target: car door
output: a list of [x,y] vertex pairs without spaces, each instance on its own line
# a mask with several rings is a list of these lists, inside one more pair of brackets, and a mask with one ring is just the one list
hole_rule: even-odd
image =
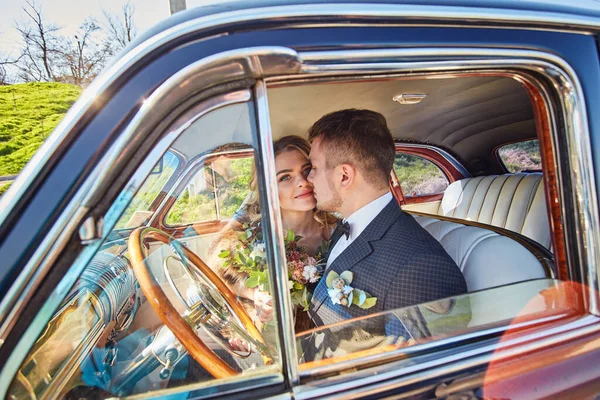
[[[262,61],[260,74],[252,71],[260,65],[260,53],[266,54],[272,63],[277,56],[270,49],[242,50],[236,58],[224,57],[222,62],[198,61],[170,78],[152,93],[94,169],[87,181],[95,183],[95,190],[84,185],[86,204],[96,203],[80,231],[64,229],[62,235],[69,236],[79,244],[56,254],[66,268],[59,286],[52,289],[43,304],[43,309],[25,329],[37,338],[32,344],[20,339],[17,347],[28,347],[22,358],[14,351],[4,367],[16,366],[16,376],[7,387],[7,396],[32,398],[88,395],[97,396],[159,393],[159,389],[190,390],[182,381],[177,385],[177,368],[195,368],[180,363],[186,352],[181,345],[186,339],[172,340],[177,328],[165,329],[149,307],[163,295],[168,299],[158,310],[172,307],[192,319],[189,296],[190,270],[180,271],[189,264],[178,250],[150,239],[139,246],[154,283],[144,285],[132,275],[131,263],[136,249],[128,242],[140,227],[150,225],[162,202],[168,201],[169,188],[181,183],[191,171],[184,167],[194,164],[203,168],[215,167],[215,157],[232,153],[227,149],[243,147],[249,156],[242,167],[248,167],[257,153],[261,198],[266,204],[274,193],[263,188],[273,187],[273,158],[258,156],[268,153],[271,145],[270,133],[264,126],[259,130],[255,109],[262,100],[260,75],[268,70],[266,59]],[[196,357],[203,366],[196,381],[211,380],[211,375],[226,379],[217,385],[221,395],[255,387],[262,395],[281,392],[285,385],[280,353],[282,348],[275,332],[268,340],[259,338],[265,347],[264,370],[251,364],[216,367],[203,354]],[[186,213],[213,208],[215,199],[205,196],[189,205],[180,206]],[[264,212],[265,237],[271,228],[277,232],[277,219]],[[227,357],[231,350],[219,344],[218,334],[206,332],[207,336]],[[144,290],[160,286],[165,287],[157,297]],[[225,68],[220,87],[213,82],[221,68]],[[252,370],[248,377],[236,377],[239,368]],[[203,393],[214,393],[216,385],[209,383]],[[82,208],[82,199],[77,197],[72,206]],[[268,242],[270,256],[277,253],[271,246],[279,243]],[[274,287],[287,285],[287,281],[271,283]],[[217,186],[214,171],[211,186]],[[184,85],[191,79],[197,84]],[[128,171],[126,182],[122,171]],[[291,53],[283,53],[284,60]]]
[[[64,123],[55,139],[2,201],[10,215],[3,215],[0,258],[4,260],[0,362],[3,366],[0,378],[1,394],[9,394],[13,387],[28,391],[22,376],[37,370],[32,352],[49,325],[72,303],[64,303],[85,268],[111,237],[111,232],[165,152],[194,121],[225,111],[225,105],[244,108],[248,121],[244,143],[254,149],[260,179],[265,233],[278,322],[274,343],[276,363],[253,374],[163,388],[147,386],[142,395],[237,396],[262,397],[293,392],[299,398],[331,395],[366,396],[402,395],[443,396],[461,392],[464,387],[479,389],[485,384],[485,367],[495,360],[500,364],[491,384],[511,375],[510,364],[500,362],[520,357],[529,360],[568,340],[582,352],[564,351],[571,357],[593,354],[595,346],[585,347],[584,336],[597,334],[596,269],[596,247],[598,236],[594,172],[585,104],[597,106],[598,96],[588,93],[599,75],[577,54],[583,50],[597,53],[593,36],[537,29],[544,21],[533,17],[535,29],[495,29],[513,24],[507,14],[493,10],[473,18],[479,26],[446,26],[449,10],[455,23],[464,22],[464,10],[432,6],[423,11],[385,4],[371,8],[358,4],[335,6],[319,12],[305,6],[264,8],[259,16],[249,17],[246,10],[223,11],[221,21],[197,11],[172,20],[164,32],[143,42],[94,85]],[[550,209],[558,277],[497,288],[455,299],[457,313],[441,317],[435,305],[419,305],[395,314],[404,324],[408,316],[421,315],[429,325],[425,331],[417,322],[406,330],[418,330],[426,340],[408,348],[395,343],[389,347],[337,354],[328,361],[299,359],[294,333],[284,264],[283,235],[278,209],[271,145],[272,106],[279,103],[272,88],[322,82],[388,80],[422,74],[435,78],[480,73],[510,75],[533,91],[540,133],[548,149],[543,157],[551,168],[546,182],[549,199],[557,204]],[[50,374],[37,380],[40,393],[59,396],[74,376]],[[76,343],[79,354],[86,345],[89,327],[96,328],[100,317],[90,312],[76,331],[85,337]],[[484,305],[478,310],[479,322],[463,330],[470,302]],[[335,337],[335,327],[324,327],[322,331],[298,336],[298,341]],[[217,135],[204,135],[199,145],[213,151],[221,138]],[[111,365],[114,351],[106,348],[91,359]],[[525,320],[518,319],[530,299],[547,300],[526,311]],[[110,390],[81,373],[84,386]],[[86,297],[73,303],[88,305],[84,310],[96,310],[93,299]],[[486,318],[488,307],[507,310],[506,314]],[[230,114],[210,126],[231,124]],[[420,20],[418,28],[407,22],[406,15]],[[520,363],[522,377],[532,372]],[[508,308],[505,299],[520,298]],[[563,286],[570,279],[582,286]],[[556,382],[554,392],[567,388]],[[497,396],[511,392],[505,387]]]

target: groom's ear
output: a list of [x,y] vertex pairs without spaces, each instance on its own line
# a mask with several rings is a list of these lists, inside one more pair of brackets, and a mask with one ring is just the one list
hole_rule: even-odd
[[341,181],[340,183],[342,188],[346,188],[350,187],[356,178],[356,170],[352,165],[348,164],[342,164],[338,167],[340,167]]

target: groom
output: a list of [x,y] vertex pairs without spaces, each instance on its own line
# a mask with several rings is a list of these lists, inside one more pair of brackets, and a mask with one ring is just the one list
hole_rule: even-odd
[[[347,319],[428,302],[467,292],[466,283],[458,267],[438,242],[414,220],[412,216],[402,211],[389,190],[389,178],[395,158],[394,142],[384,116],[371,110],[348,109],[331,113],[318,120],[309,130],[309,140],[312,144],[310,155],[312,166],[308,179],[314,186],[318,209],[340,213],[349,232],[340,236],[338,230],[334,233],[324,275],[315,290],[309,309],[309,314],[317,326],[327,325]],[[377,298],[374,307],[363,309],[356,305],[347,306],[334,303],[329,295],[325,278],[331,270],[339,274],[351,270],[353,277],[351,286]]]

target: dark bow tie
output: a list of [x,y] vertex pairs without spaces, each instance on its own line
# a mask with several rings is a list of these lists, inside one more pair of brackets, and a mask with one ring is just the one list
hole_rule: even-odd
[[349,222],[341,220],[343,221],[338,221],[334,234],[335,235],[339,237],[343,235],[345,235],[347,240],[348,238],[349,240],[350,231],[350,227]]

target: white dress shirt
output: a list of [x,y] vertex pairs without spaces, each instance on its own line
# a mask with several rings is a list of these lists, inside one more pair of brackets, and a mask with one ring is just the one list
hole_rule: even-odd
[[330,252],[327,262],[327,269],[331,265],[334,260],[353,242],[375,218],[388,204],[393,198],[392,193],[388,192],[387,193],[372,201],[356,211],[346,219],[350,227],[350,234],[347,239],[345,235],[340,238]]

